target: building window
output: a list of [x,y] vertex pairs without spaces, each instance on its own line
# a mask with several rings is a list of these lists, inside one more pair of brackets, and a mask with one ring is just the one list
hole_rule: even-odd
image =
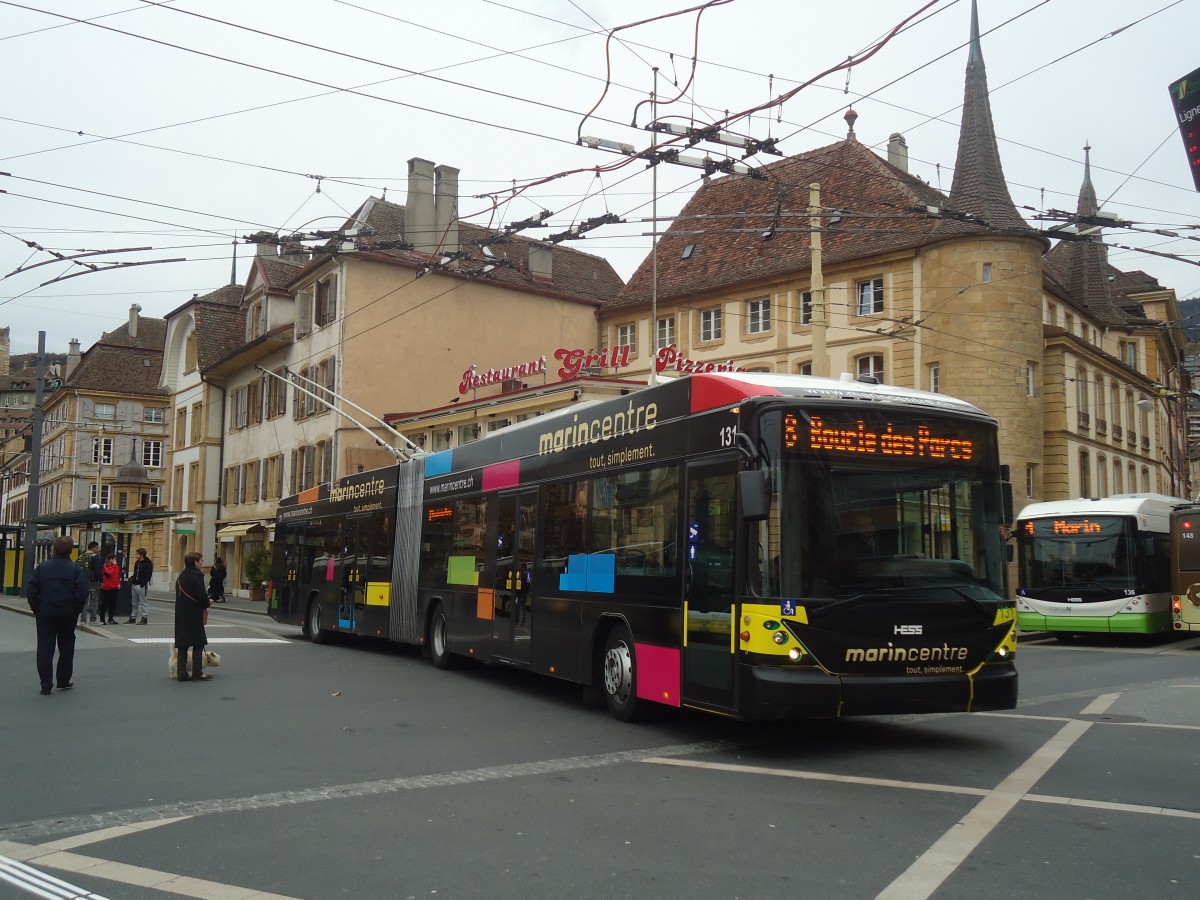
[[1025,494],[1026,498],[1031,499],[1035,497],[1036,469],[1036,464],[1027,464],[1025,474]]
[[1027,363],[1026,374],[1026,386],[1027,396],[1032,398],[1037,396],[1037,366],[1033,363]]
[[1078,367],[1076,371],[1077,407],[1080,428],[1090,428],[1089,405],[1088,372],[1082,367]]
[[146,407],[144,410],[144,422],[154,424],[162,424],[165,420],[165,409],[160,407]]
[[256,460],[245,464],[245,493],[247,502],[257,502],[260,498],[261,468],[261,461]]
[[184,372],[189,373],[195,371],[197,367],[196,354],[195,333],[194,331],[186,337],[184,344]]
[[990,283],[992,280],[992,263],[982,263],[982,283]]
[[114,403],[102,403],[98,402],[94,404],[94,417],[99,420],[111,420],[115,419],[116,408]]
[[198,402],[192,405],[191,412],[191,441],[194,445],[200,443],[204,435],[203,425],[204,421],[203,413],[204,407],[203,402]]
[[287,383],[284,368],[274,370],[275,377],[270,378],[268,390],[268,401],[267,418],[272,419],[285,414],[287,406]]
[[246,341],[251,341],[265,334],[267,330],[267,314],[266,300],[262,299],[251,304],[247,312],[246,325]]
[[1108,465],[1107,460],[1104,455],[1099,455],[1097,459],[1097,473],[1096,471],[1098,496],[1107,496],[1109,492],[1108,487]]
[[260,379],[247,384],[247,404],[248,424],[252,426],[259,424],[262,420],[262,381]]
[[797,368],[798,374],[810,376],[813,374],[812,369],[812,361],[808,362],[800,363]]
[[[172,505],[175,510],[183,510],[184,488],[184,471],[182,466],[178,466],[173,469],[172,484]],[[196,489],[191,486],[189,494],[189,500],[194,501],[194,496],[190,493]],[[194,503],[189,503],[190,508],[194,508]]]
[[883,292],[883,277],[856,282],[856,315],[865,316],[882,313],[884,309]]
[[870,354],[861,356],[856,359],[856,372],[858,376],[866,376],[874,378],[880,383],[884,383],[884,358],[882,354]]
[[928,390],[932,393],[940,393],[940,364],[933,364],[928,367]]
[[1087,450],[1079,450],[1079,473],[1080,497],[1086,498],[1091,496],[1091,483],[1090,460],[1089,454]]
[[148,468],[158,468],[162,466],[163,454],[163,445],[162,441],[156,440],[144,440],[142,447],[142,464]]
[[174,445],[177,449],[185,446],[187,433],[186,427],[187,423],[187,412],[186,408],[181,408],[176,411],[175,418],[175,428]]
[[811,291],[805,291],[801,293],[800,316],[800,325],[811,325],[813,313],[812,299],[812,295]]
[[1137,368],[1137,344],[1132,341],[1122,341],[1119,348],[1121,361],[1130,368],[1136,370]]
[[675,320],[673,316],[658,318],[656,325],[656,350],[676,344],[675,329]]
[[626,323],[616,327],[616,346],[626,346],[630,348],[630,353],[636,353],[637,347],[637,332],[635,323]]
[[771,330],[771,303],[769,298],[759,298],[754,300],[747,301],[746,321],[748,334],[762,334]]
[[[194,509],[197,502],[203,495],[201,482],[199,462],[190,462],[188,468],[188,493],[189,508]],[[177,477],[182,483],[182,468],[176,468]],[[182,506],[178,505],[180,501],[176,499],[177,508],[182,510]],[[181,492],[175,492],[181,496]]]
[[92,443],[92,464],[111,464],[113,461],[113,438],[93,438]]
[[700,319],[700,341],[714,341],[722,339],[722,310],[718,308],[701,310]]
[[152,506],[156,507],[161,505],[161,487],[157,486],[152,486],[148,488],[148,493],[144,495],[145,499],[143,506]]
[[321,326],[334,322],[336,314],[337,275],[332,275],[327,279],[317,283],[314,307],[314,316],[315,324]]
[[1121,464],[1118,459],[1113,459],[1113,490],[1115,494],[1124,493],[1123,482],[1123,473]]
[[109,507],[111,496],[111,485],[102,485],[98,487],[94,484],[90,484],[90,504],[99,506],[105,508]]

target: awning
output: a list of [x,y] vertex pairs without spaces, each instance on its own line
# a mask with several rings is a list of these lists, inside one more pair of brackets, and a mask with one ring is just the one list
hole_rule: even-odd
[[216,533],[217,540],[230,542],[236,537],[242,536],[253,530],[262,528],[261,522],[254,521],[252,522],[238,523],[232,524],[219,528]]

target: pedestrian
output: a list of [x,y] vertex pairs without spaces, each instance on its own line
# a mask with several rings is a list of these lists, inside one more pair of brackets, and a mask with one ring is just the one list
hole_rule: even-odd
[[89,589],[85,609],[81,614],[79,620],[80,625],[86,624],[89,614],[91,625],[96,623],[101,580],[102,560],[99,554],[99,544],[95,541],[91,541],[84,552],[80,554],[77,560],[77,564],[85,574]]
[[[50,695],[54,682],[51,676],[56,676],[58,689],[67,690],[73,687],[73,663],[76,621],[84,608],[88,595],[88,582],[83,570],[69,559],[75,543],[69,535],[60,535],[53,543],[52,556],[37,566],[31,578],[28,593],[28,603],[35,616],[37,635],[37,665],[42,695]],[[55,646],[58,650],[58,663],[54,672]]]
[[100,591],[100,601],[99,608],[100,624],[117,624],[114,616],[117,598],[121,583],[121,574],[115,553],[110,553],[103,564]]
[[227,569],[222,557],[218,556],[214,561],[210,571],[209,596],[212,602],[219,603],[225,602],[224,585],[227,575]]
[[[204,681],[211,680],[211,675],[203,673],[203,650],[207,643],[205,624],[210,601],[204,591],[204,575],[200,567],[203,558],[200,553],[193,551],[184,555],[184,567],[175,584],[176,594],[175,623],[175,645],[177,652],[177,677],[179,681],[197,680]],[[191,652],[191,679],[188,674],[188,663],[189,649]]]
[[136,620],[142,625],[148,624],[148,615],[149,609],[147,597],[147,593],[153,572],[153,563],[148,557],[146,548],[142,547],[135,551],[135,560],[131,580],[131,612],[126,624],[133,624]]

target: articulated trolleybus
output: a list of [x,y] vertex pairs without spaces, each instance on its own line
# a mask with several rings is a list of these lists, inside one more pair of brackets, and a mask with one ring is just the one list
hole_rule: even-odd
[[1023,631],[1050,631],[1061,640],[1070,640],[1076,633],[1154,633],[1170,630],[1171,563],[1169,533],[1171,511],[1187,501],[1154,493],[1113,495],[1109,497],[1033,503],[1023,509],[1016,525],[1019,555],[1018,624]]
[[1171,625],[1174,630],[1200,632],[1200,505],[1190,504],[1174,510],[1171,515],[1171,547],[1172,569]]
[[1011,520],[1011,491],[1001,477],[994,420],[967,403],[942,395],[814,377],[742,373],[690,375],[609,400],[576,405],[499,430],[478,441],[340,480],[282,501],[276,529],[270,611],[278,621],[300,625],[314,643],[337,631],[421,644],[437,666],[447,669],[467,658],[520,667],[583,684],[626,721],[657,705],[685,706],[744,719],[1007,709],[1016,706],[1015,607],[1007,592],[1002,525]]

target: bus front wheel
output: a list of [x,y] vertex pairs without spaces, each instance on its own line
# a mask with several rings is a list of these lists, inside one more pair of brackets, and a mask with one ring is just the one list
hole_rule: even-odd
[[601,665],[605,697],[610,713],[620,721],[630,722],[640,717],[645,703],[638,699],[636,691],[636,659],[634,645],[627,626],[617,625],[609,632]]
[[325,643],[328,638],[322,628],[321,615],[321,605],[319,599],[313,599],[310,604],[305,624],[305,634],[312,643],[317,644]]
[[448,629],[447,618],[443,607],[439,602],[432,615],[429,628],[429,645],[431,658],[436,668],[443,670],[449,670],[457,667],[459,662],[457,657],[448,650]]

